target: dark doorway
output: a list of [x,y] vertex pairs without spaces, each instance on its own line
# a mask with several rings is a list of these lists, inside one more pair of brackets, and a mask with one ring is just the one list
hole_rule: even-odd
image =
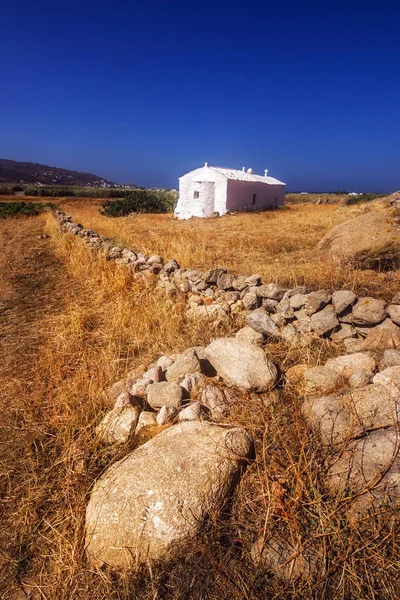
[[252,201],[253,207],[256,203],[256,194],[253,194],[253,198]]

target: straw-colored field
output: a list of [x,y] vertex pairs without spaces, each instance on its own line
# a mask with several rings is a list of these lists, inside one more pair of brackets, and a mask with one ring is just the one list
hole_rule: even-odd
[[182,267],[205,269],[216,266],[225,267],[242,274],[260,273],[265,281],[275,281],[285,285],[297,285],[306,284],[314,288],[351,288],[363,295],[367,293],[389,297],[399,289],[400,277],[397,273],[378,273],[334,266],[318,254],[315,249],[318,242],[330,228],[365,210],[370,210],[372,205],[362,205],[358,207],[348,207],[337,205],[291,204],[282,210],[251,214],[237,214],[216,219],[192,219],[188,221],[178,221],[170,215],[137,215],[121,218],[103,217],[99,212],[99,204],[79,200],[62,204],[64,210],[73,216],[74,220],[102,234],[148,254],[160,254],[167,259],[176,258]]

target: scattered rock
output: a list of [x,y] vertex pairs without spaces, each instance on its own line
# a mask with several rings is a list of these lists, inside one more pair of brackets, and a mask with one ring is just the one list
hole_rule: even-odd
[[294,295],[290,297],[289,301],[290,305],[295,311],[300,309],[305,305],[307,298],[308,297],[304,294],[294,294]]
[[274,385],[277,379],[277,370],[275,366],[265,355],[262,349],[235,338],[219,338],[210,344],[205,351],[206,355],[219,375],[228,382],[233,385],[256,391],[266,391]]
[[151,255],[147,261],[147,263],[150,265],[156,264],[160,265],[163,265],[164,261],[162,257],[159,255]]
[[306,300],[304,304],[304,310],[307,315],[310,316],[320,310],[330,302],[331,298],[331,294],[326,290],[320,290],[315,292],[312,292],[306,295]]
[[239,330],[236,334],[236,338],[238,339],[257,346],[261,346],[265,343],[265,338],[263,334],[256,331],[250,326],[246,326]]
[[163,431],[120,461],[112,465],[97,481],[93,489],[86,513],[86,550],[90,562],[98,566],[105,564],[115,568],[133,568],[140,564],[184,556],[188,545],[194,541],[210,513],[214,515],[237,480],[241,470],[254,450],[252,440],[243,429],[227,429],[202,421],[188,421],[173,426]]
[[166,381],[150,384],[147,389],[147,402],[153,409],[157,409],[163,406],[171,406],[178,408],[182,403],[183,394],[181,386],[173,382],[164,382]]
[[201,365],[198,357],[195,351],[191,348],[189,348],[177,358],[177,360],[167,369],[166,374],[166,378],[168,382],[178,382],[182,380],[186,374],[200,372],[201,370]]
[[340,290],[338,291],[334,291],[332,295],[332,303],[334,307],[337,314],[341,313],[354,304],[357,298],[353,292],[349,290]]
[[330,332],[338,326],[339,322],[336,315],[335,309],[330,304],[318,312],[313,313],[311,316],[311,327],[317,334],[321,336],[326,334]]
[[257,288],[257,295],[262,298],[267,298],[280,301],[284,295],[287,290],[277,284],[271,283],[272,284],[262,285]]
[[279,334],[279,330],[277,326],[268,314],[263,308],[260,308],[255,310],[248,315],[246,319],[247,324],[253,329],[257,332],[264,335],[268,337],[273,336],[277,337]]
[[100,439],[106,443],[126,443],[135,431],[140,412],[140,408],[131,404],[126,404],[120,408],[116,408],[107,413],[99,425],[97,426],[96,431]]
[[346,338],[343,342],[343,344],[347,353],[350,354],[360,352],[364,349],[363,346],[363,341],[362,339],[352,338]]
[[359,298],[357,303],[353,306],[352,313],[352,323],[359,325],[374,325],[382,322],[386,316],[386,303],[382,300],[369,297]]
[[337,343],[354,336],[355,331],[351,325],[350,324],[342,323],[344,324],[340,324],[339,328],[335,331],[330,336],[332,340],[333,341]]
[[254,290],[248,290],[250,291],[246,292],[242,298],[243,308],[246,310],[253,310],[259,307],[261,302],[260,298],[259,297]]

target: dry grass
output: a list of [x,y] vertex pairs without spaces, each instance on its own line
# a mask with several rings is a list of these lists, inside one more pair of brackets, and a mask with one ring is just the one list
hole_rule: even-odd
[[[18,386],[11,421],[25,436],[18,459],[7,453],[1,467],[5,479],[2,530],[8,534],[0,571],[0,593],[3,600],[26,597],[12,595],[28,583],[39,598],[55,600],[176,600],[311,599],[394,599],[399,597],[398,576],[400,551],[398,522],[388,516],[387,520],[369,520],[361,530],[348,524],[343,499],[327,495],[322,480],[331,458],[321,450],[320,442],[308,429],[300,413],[301,391],[293,387],[279,388],[271,397],[276,401],[267,407],[257,395],[244,396],[229,421],[245,426],[256,440],[257,458],[249,467],[221,519],[209,519],[196,546],[181,561],[133,574],[119,575],[111,572],[90,570],[85,561],[83,542],[84,511],[93,481],[108,465],[129,450],[101,447],[94,436],[94,427],[106,409],[101,391],[130,369],[146,365],[161,354],[208,342],[213,335],[229,333],[230,324],[217,332],[186,322],[180,298],[174,305],[137,285],[129,272],[95,255],[76,238],[60,235],[54,221],[47,216],[47,229],[54,258],[59,263],[58,280],[37,291],[44,308],[32,323],[40,339],[40,350],[22,388]],[[249,549],[257,536],[275,532],[291,541],[296,548],[312,548],[319,567],[311,576],[285,584],[253,567],[249,561]],[[315,365],[337,350],[324,341],[307,348],[273,344],[268,347],[269,356],[284,369],[300,362]],[[216,222],[225,232],[225,251],[220,236],[215,247],[197,251],[196,260],[205,260],[208,252],[220,252],[234,260],[230,247],[232,220]],[[196,223],[182,224],[180,244],[171,233],[160,243],[185,252]],[[136,225],[152,222],[159,235],[176,222],[143,216],[135,222],[135,234],[143,244],[147,237]],[[130,220],[106,220],[77,208],[88,226],[91,217],[98,226],[130,228]],[[51,297],[58,297],[58,310],[45,311]],[[21,380],[21,373],[8,372],[10,385]],[[247,214],[237,221],[248,231]],[[147,241],[149,251],[162,251],[152,245],[155,238]],[[202,226],[210,231],[215,222],[205,222]],[[19,345],[25,328],[20,330],[16,341]]]
[[372,204],[358,208],[329,205],[299,204],[289,206],[282,210],[253,214],[238,214],[210,220],[194,219],[185,222],[177,221],[170,215],[141,215],[122,218],[111,218],[100,215],[95,203],[88,205],[83,201],[66,202],[63,207],[75,220],[107,237],[117,240],[135,249],[151,254],[160,254],[167,259],[174,258],[185,268],[207,269],[211,266],[225,267],[242,274],[260,273],[266,282],[275,281],[285,285],[308,285],[314,288],[350,288],[361,295],[370,294],[390,298],[399,289],[400,277],[398,273],[379,273],[335,266],[326,262],[315,250],[317,243],[330,228],[365,210],[371,210]]

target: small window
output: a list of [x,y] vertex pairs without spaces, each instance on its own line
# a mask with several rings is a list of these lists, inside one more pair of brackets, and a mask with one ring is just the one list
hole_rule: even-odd
[[252,204],[255,205],[256,203],[256,194],[253,194]]
[[199,191],[194,191],[194,199],[199,199]]

